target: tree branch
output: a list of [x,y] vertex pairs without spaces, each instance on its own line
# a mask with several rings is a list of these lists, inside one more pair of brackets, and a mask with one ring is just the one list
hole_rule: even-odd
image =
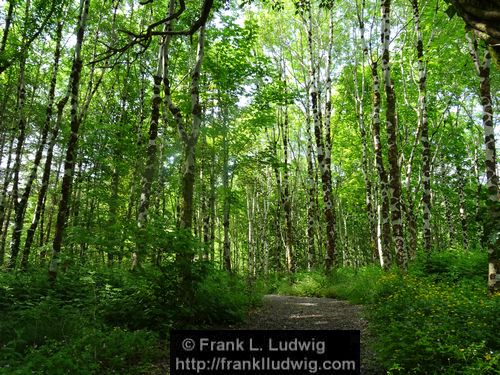
[[138,34],[127,30],[118,30],[132,38],[130,42],[119,48],[114,48],[110,47],[106,53],[101,57],[92,61],[91,64],[101,62],[113,56],[118,55],[120,56],[129,49],[138,44],[142,45],[142,49],[140,53],[143,53],[149,45],[151,38],[155,36],[182,35],[191,36],[203,26],[207,22],[214,0],[204,0],[204,2],[201,9],[199,18],[193,23],[189,29],[185,30],[173,30],[167,29],[163,31],[154,31],[157,27],[165,24],[175,19],[178,19],[185,10],[185,0],[179,0],[179,8],[175,13],[171,14],[165,18],[155,22],[147,27],[146,31]]

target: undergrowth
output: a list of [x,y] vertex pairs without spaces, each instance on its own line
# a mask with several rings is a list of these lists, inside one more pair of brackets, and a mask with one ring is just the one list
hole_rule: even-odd
[[391,374],[500,374],[500,296],[487,297],[486,278],[487,261],[485,252],[452,249],[428,255],[419,253],[404,276],[395,269],[384,272],[377,265],[359,269],[343,268],[335,270],[326,277],[323,272],[299,273],[292,277],[274,278],[271,283],[273,292],[295,295],[339,298],[366,305],[365,309],[370,325],[370,329],[376,338],[374,347],[379,363]]
[[0,272],[0,374],[46,374],[50,375],[65,374],[150,374],[161,373],[154,366],[166,353],[168,331],[172,328],[195,328],[236,323],[243,319],[246,311],[260,299],[241,278],[218,271],[201,262],[193,266],[192,292],[186,297],[185,290],[179,287],[180,276],[174,267],[157,268],[147,267],[132,273],[118,266],[89,271],[84,267],[74,268],[60,275],[53,286],[49,285],[45,269],[32,270],[26,273],[16,272]]

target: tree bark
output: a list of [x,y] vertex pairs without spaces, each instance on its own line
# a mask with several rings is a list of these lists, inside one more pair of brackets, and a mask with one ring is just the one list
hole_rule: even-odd
[[[25,107],[26,97],[26,87],[25,76],[26,68],[27,52],[23,47],[19,59],[19,76],[18,83],[17,106],[16,111],[19,117],[17,128],[18,132],[13,166],[12,199],[15,219],[13,231],[11,239],[11,250],[7,268],[11,270],[15,268],[21,235],[22,228],[18,224],[24,215],[24,207],[19,197],[19,178],[21,166],[22,153],[26,135],[26,111]],[[25,8],[25,22],[23,34],[23,45],[27,44],[27,38],[28,18],[31,11],[31,1],[27,0]]]
[[431,249],[431,242],[432,236],[430,219],[431,221],[431,160],[430,153],[428,115],[427,111],[426,92],[427,71],[424,60],[424,54],[423,39],[420,24],[420,13],[418,0],[411,0],[414,15],[415,29],[417,36],[417,46],[416,44],[419,77],[418,84],[419,98],[418,115],[419,127],[421,131],[422,157],[423,193],[422,202],[423,200],[423,234],[424,250],[428,253]]
[[466,250],[468,247],[468,233],[467,216],[465,202],[465,180],[463,175],[464,171],[460,165],[457,165],[456,168],[457,172],[458,184],[459,206],[459,217],[461,225],[462,239],[462,245]]
[[288,111],[286,106],[283,111],[283,119],[279,123],[281,130],[283,150],[283,161],[284,167],[282,185],[282,204],[284,212],[285,220],[284,242],[285,246],[285,259],[287,267],[287,271],[293,273],[295,270],[295,262],[293,248],[293,233],[292,212],[289,181],[289,124]]
[[[42,157],[43,151],[46,145],[48,135],[50,128],[52,117],[55,94],[61,51],[61,41],[63,24],[59,20],[56,32],[56,46],[54,54],[54,65],[52,73],[45,119],[42,131],[41,137],[30,174],[26,182],[24,190],[20,200],[15,208],[15,216],[13,232],[11,240],[11,262],[10,267],[14,268],[20,246],[21,238],[21,233],[24,225],[24,221],[27,203],[30,196],[32,188]],[[21,262],[22,268],[26,270],[29,253],[23,253],[23,258]]]
[[469,41],[469,49],[478,75],[480,80],[480,94],[483,116],[483,121],[484,139],[486,151],[485,157],[487,184],[489,218],[486,223],[484,230],[487,241],[488,253],[488,291],[492,295],[500,290],[500,201],[498,185],[498,176],[496,172],[496,153],[492,103],[489,74],[490,74],[491,57],[488,50],[485,51],[483,60],[481,63],[478,55],[477,42],[467,34]]
[[307,162],[307,263],[308,271],[315,267],[316,263],[315,236],[316,206],[316,184],[314,170],[314,162],[313,141],[311,133],[311,121],[309,99],[309,95],[307,95],[307,106],[306,110],[307,114],[306,122],[307,144],[307,152],[306,156]]
[[249,185],[247,188],[247,210],[248,230],[247,234],[248,252],[248,275],[252,278],[256,276],[256,244],[254,232],[255,212],[256,199],[253,185]]
[[227,141],[227,136],[228,130],[227,119],[224,114],[222,120],[224,128],[223,143],[223,160],[222,181],[222,185],[224,194],[223,205],[223,264],[224,270],[231,272],[232,268],[231,262],[230,223],[231,192],[231,188],[229,182],[229,145]]
[[4,259],[5,255],[5,250],[6,240],[8,236],[10,222],[11,216],[13,210],[12,197],[9,197],[6,208],[6,216],[2,227],[0,249],[0,265],[3,264]]
[[404,237],[402,221],[402,207],[401,200],[402,196],[401,179],[401,175],[399,161],[399,155],[397,138],[398,132],[397,125],[396,102],[396,97],[394,87],[391,79],[389,46],[390,42],[390,12],[391,0],[382,0],[381,7],[382,12],[381,35],[381,40],[383,48],[382,57],[382,71],[386,97],[386,121],[388,144],[388,157],[390,169],[390,174],[389,185],[391,192],[391,213],[393,236],[395,243],[396,259],[398,266],[401,270],[406,270],[407,266],[407,256],[404,244]]
[[[320,170],[323,190],[324,213],[326,224],[326,234],[327,242],[325,260],[325,268],[326,272],[330,271],[334,265],[336,253],[336,220],[335,209],[333,204],[331,172],[331,134],[330,128],[331,106],[330,98],[331,80],[330,74],[332,55],[332,39],[330,38],[329,48],[328,53],[326,90],[325,116],[324,120],[322,117],[319,84],[319,73],[317,70],[317,62],[314,56],[312,22],[312,12],[309,6],[308,13],[308,26],[307,30],[308,40],[308,48],[310,60],[310,88],[311,106],[313,117],[314,131],[316,143],[316,154]],[[333,19],[330,15],[330,37],[333,30]]]
[[[177,126],[177,130],[182,143],[184,160],[181,181],[181,207],[180,228],[187,236],[191,236],[192,232],[193,212],[193,201],[195,178],[195,166],[196,149],[202,121],[202,108],[200,104],[200,91],[199,91],[202,63],[204,55],[205,37],[205,25],[202,25],[199,32],[195,62],[191,72],[191,83],[190,87],[191,107],[190,115],[191,119],[190,129],[187,128],[186,120],[183,116],[180,108],[174,104],[172,99],[170,82],[168,76],[169,60],[167,48],[164,52],[164,80],[165,100],[169,110],[173,117]],[[189,247],[184,250],[182,254],[177,254],[177,261],[183,270],[184,276],[184,281],[189,282],[190,276],[190,269],[189,265],[194,256],[194,251]]]
[[[14,143],[14,136],[12,136],[10,140],[8,150],[8,154],[6,164],[4,171],[4,179],[0,199],[0,231],[4,230],[3,229],[7,210],[10,206],[10,202],[11,196],[8,192],[8,188],[10,184],[12,175],[12,170],[11,166],[12,160],[12,154]],[[0,264],[3,264],[4,258],[4,254],[3,252],[0,260]]]
[[366,131],[364,106],[365,88],[365,62],[368,57],[368,50],[365,38],[365,29],[363,17],[364,9],[364,0],[361,9],[357,8],[357,14],[362,50],[361,75],[361,88],[358,84],[358,63],[356,58],[355,67],[353,72],[353,76],[355,100],[355,110],[358,121],[358,125],[360,133],[362,145],[362,169],[365,186],[365,207],[369,226],[370,238],[370,247],[374,261],[377,257],[377,227],[375,221],[375,217],[373,209],[372,183],[369,166],[371,164],[369,156],[369,139]]
[[71,73],[70,79],[71,85],[71,93],[70,97],[71,109],[71,122],[70,126],[71,132],[66,151],[64,166],[64,172],[61,189],[61,196],[59,206],[56,226],[52,249],[52,257],[49,266],[49,280],[55,281],[58,271],[59,260],[63,239],[64,230],[66,223],[67,211],[69,207],[73,178],[78,140],[78,134],[80,126],[80,119],[78,115],[80,80],[83,62],[82,61],[81,52],[89,9],[90,0],[81,0],[80,5],[81,12],[77,31],[77,36]]
[[13,17],[13,13],[15,6],[16,1],[14,0],[9,0],[9,5],[7,13],[7,17],[5,19],[5,23],[1,41],[0,42],[0,57],[5,51],[7,42]]
[[381,97],[380,90],[380,85],[378,71],[378,66],[376,62],[372,62],[371,67],[373,87],[372,124],[372,132],[374,148],[376,169],[377,169],[379,184],[379,199],[377,207],[377,215],[378,219],[377,232],[377,246],[380,264],[384,269],[388,269],[391,265],[392,260],[391,251],[391,229],[390,224],[389,201],[387,175],[383,160],[382,146],[380,132],[381,123],[380,116]]
[[163,60],[164,50],[168,46],[165,40],[160,43],[158,56],[157,69],[153,79],[153,89],[152,106],[147,149],[146,154],[146,165],[143,171],[141,179],[141,192],[139,205],[137,213],[137,224],[138,234],[136,242],[136,248],[132,255],[131,269],[133,270],[140,267],[142,258],[146,252],[146,227],[148,212],[150,204],[152,186],[157,172],[157,142],[161,99],[160,95],[162,79],[164,74]]

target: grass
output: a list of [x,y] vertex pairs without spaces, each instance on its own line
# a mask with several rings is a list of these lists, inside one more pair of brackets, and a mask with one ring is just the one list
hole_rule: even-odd
[[383,275],[383,271],[378,266],[367,266],[358,269],[350,268],[345,268],[335,269],[328,275],[321,271],[303,272],[299,272],[292,276],[279,277],[275,275],[271,280],[270,285],[270,291],[275,293],[287,295],[321,297],[345,299],[357,304],[365,303],[369,303],[375,299],[378,293],[377,282]]

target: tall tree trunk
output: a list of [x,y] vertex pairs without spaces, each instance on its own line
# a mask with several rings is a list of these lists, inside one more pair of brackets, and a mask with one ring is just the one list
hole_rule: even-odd
[[[205,151],[201,168],[205,176],[201,180],[203,185],[202,194],[201,211],[202,215],[202,239],[204,246],[204,260],[211,260],[211,228],[210,228],[212,219],[211,214],[211,210],[212,198],[215,193],[214,171],[215,155],[213,147],[208,147],[206,140],[204,141]],[[208,156],[210,156],[209,162],[207,163]],[[208,152],[211,155],[207,155]]]
[[[24,225],[24,221],[27,203],[30,196],[34,180],[35,180],[42,157],[43,151],[46,145],[48,135],[50,128],[53,110],[58,71],[61,52],[61,41],[63,24],[60,20],[57,25],[56,36],[56,46],[54,54],[54,64],[49,91],[48,104],[47,103],[46,115],[42,131],[40,142],[37,149],[30,174],[27,179],[23,193],[20,200],[15,208],[15,216],[13,232],[11,240],[10,258],[11,260],[9,266],[14,269],[20,246],[21,238],[21,233]],[[22,266],[26,270],[29,254],[23,253]]]
[[200,29],[198,44],[198,48],[195,65],[192,70],[191,77],[191,113],[192,117],[191,134],[187,135],[185,129],[180,129],[181,137],[184,141],[185,149],[185,155],[184,168],[182,180],[182,198],[183,196],[182,211],[181,228],[191,230],[192,226],[193,206],[193,195],[195,179],[195,167],[196,145],[198,140],[202,119],[202,108],[200,104],[200,91],[199,87],[202,61],[204,56],[205,30],[204,25]]
[[378,66],[376,62],[372,62],[371,67],[373,87],[372,131],[375,157],[375,162],[378,175],[379,185],[379,198],[377,210],[378,223],[377,228],[377,246],[380,264],[385,269],[389,268],[392,262],[391,249],[391,232],[389,210],[389,203],[387,175],[383,160],[382,146],[380,132],[381,123],[380,118],[380,110],[381,102],[380,85],[378,71]]
[[394,87],[391,79],[389,46],[390,42],[390,12],[391,0],[382,0],[381,7],[382,12],[381,35],[381,40],[383,48],[382,57],[382,72],[386,96],[386,122],[388,142],[388,157],[390,169],[390,175],[389,184],[391,192],[391,214],[393,235],[395,243],[396,259],[399,268],[403,270],[407,269],[407,256],[404,244],[404,237],[402,221],[402,207],[401,200],[402,196],[401,181],[401,175],[399,161],[399,155],[397,138],[398,132],[397,126],[396,103],[396,97]]
[[311,133],[311,121],[309,101],[309,95],[307,95],[307,106],[306,110],[307,114],[306,122],[307,144],[307,151],[306,155],[307,161],[307,263],[308,271],[315,267],[316,263],[315,238],[316,198],[316,185],[314,169],[314,162],[313,141]]
[[71,87],[70,104],[71,102],[71,122],[70,126],[71,132],[67,146],[64,167],[64,172],[61,189],[61,194],[52,251],[52,257],[49,266],[49,279],[54,282],[58,274],[59,256],[62,245],[64,230],[66,223],[67,212],[69,207],[73,178],[80,123],[80,119],[78,115],[80,80],[83,62],[82,64],[81,52],[89,9],[90,0],[81,0],[80,5],[80,16],[77,31],[77,36],[71,73],[70,77]]
[[468,234],[467,217],[465,203],[465,180],[463,175],[464,171],[460,165],[456,166],[458,181],[459,208],[459,216],[461,225],[462,237],[462,245],[466,250],[468,246]]
[[[119,193],[120,175],[116,164],[113,168],[111,183],[111,194],[109,202],[109,212],[108,221],[110,228],[117,229],[116,225],[118,219]],[[109,245],[109,248],[107,252],[107,256],[108,264],[112,265],[114,261],[115,245]]]
[[446,220],[448,227],[448,246],[450,246],[454,244],[455,240],[455,231],[454,222],[449,200],[447,196],[445,194],[444,200],[445,212]]
[[432,236],[430,219],[431,221],[431,156],[428,131],[429,131],[426,96],[426,89],[427,71],[424,60],[424,54],[423,39],[420,24],[420,13],[418,0],[411,0],[414,16],[415,28],[417,35],[417,56],[419,76],[418,84],[419,98],[418,119],[421,132],[422,154],[423,195],[422,199],[423,203],[423,228],[424,250],[428,253],[431,249],[431,242]]
[[[3,226],[7,210],[10,204],[10,196],[11,196],[8,192],[8,188],[10,184],[12,176],[12,170],[11,166],[12,160],[12,154],[14,143],[14,136],[12,136],[10,140],[7,155],[8,153],[6,164],[4,171],[4,179],[0,199],[0,231],[2,231]],[[3,264],[4,259],[3,258],[4,254],[2,254],[2,259],[0,260],[0,264]]]
[[208,234],[209,238],[209,258],[212,262],[215,257],[215,239],[216,205],[216,190],[215,185],[216,181],[215,168],[215,152],[212,147],[211,152],[211,159],[210,182],[209,212]]
[[489,76],[490,72],[491,57],[488,49],[485,52],[482,63],[478,57],[477,41],[468,34],[470,53],[473,59],[477,73],[480,79],[480,93],[483,115],[483,121],[484,139],[486,151],[486,170],[488,199],[487,203],[489,211],[489,220],[487,220],[484,229],[487,240],[488,252],[488,289],[490,294],[500,291],[500,201],[498,185],[498,176],[496,172],[496,150],[493,117],[493,111]]
[[263,233],[263,242],[262,246],[263,258],[263,271],[265,275],[269,274],[270,255],[269,234],[269,227],[268,222],[269,212],[270,206],[268,198],[270,196],[271,188],[270,184],[271,180],[269,177],[268,167],[265,170],[266,181],[265,188],[266,193],[263,198],[263,217],[261,229],[261,233]]
[[2,100],[0,104],[0,130],[1,134],[0,149],[0,166],[3,166],[0,169],[1,172],[4,172],[6,169],[4,165],[5,148],[6,144],[10,142],[13,138],[11,135],[11,131],[8,126],[5,125],[4,120],[6,116],[6,111],[8,100],[11,96],[12,89],[12,85],[9,78],[6,84],[5,91],[3,92],[3,96]]
[[365,39],[364,12],[364,0],[363,0],[361,8],[357,7],[357,14],[362,50],[361,75],[361,86],[358,85],[358,63],[356,58],[355,67],[353,74],[353,79],[355,87],[354,91],[355,97],[355,110],[358,121],[358,125],[360,133],[362,145],[362,169],[365,186],[365,207],[368,220],[370,236],[370,247],[374,261],[377,257],[377,229],[373,207],[372,182],[370,172],[369,142],[366,129],[364,108],[365,86],[365,62],[368,56],[368,50]]
[[[151,106],[152,106],[147,149],[146,155],[146,165],[143,171],[141,179],[141,192],[139,205],[137,213],[137,222],[138,236],[135,250],[132,255],[131,269],[133,270],[140,266],[142,258],[145,256],[146,250],[145,246],[146,242],[146,226],[151,197],[152,186],[157,172],[157,155],[158,149],[157,142],[160,113],[161,98],[160,96],[162,80],[165,75],[164,59],[165,51],[168,47],[169,38],[167,36],[160,44],[157,60],[157,66],[155,75],[153,77],[153,94]],[[167,30],[170,25],[165,26]]]
[[[330,98],[331,78],[332,42],[331,37],[329,44],[327,70],[325,115],[323,120],[321,109],[321,100],[319,88],[319,73],[317,70],[318,63],[315,58],[312,25],[312,14],[311,7],[308,8],[308,27],[307,31],[308,39],[308,47],[310,62],[310,88],[311,106],[313,117],[314,131],[316,143],[316,154],[320,170],[323,190],[324,213],[326,224],[326,236],[327,242],[325,260],[325,268],[326,272],[330,271],[334,264],[336,253],[336,217],[332,194],[331,165],[331,138],[330,129],[331,105]],[[330,15],[330,36],[332,35],[333,27],[333,22],[332,15]]]
[[8,236],[9,229],[11,216],[13,210],[12,197],[9,197],[6,203],[6,216],[3,224],[1,233],[0,248],[0,265],[3,264],[4,259],[5,255],[5,250],[6,240]]
[[191,126],[188,132],[188,130],[180,109],[172,101],[170,83],[167,76],[168,68],[168,57],[167,52],[164,57],[165,65],[164,79],[165,93],[165,99],[169,109],[176,122],[179,135],[183,144],[184,161],[182,174],[181,189],[182,200],[181,205],[181,220],[180,224],[181,228],[190,232],[192,228],[193,212],[193,199],[195,176],[195,152],[201,125],[202,108],[200,104],[199,86],[202,62],[204,54],[205,27],[201,26],[198,40],[198,45],[195,63],[191,71],[191,85],[190,89],[191,99]]
[[0,57],[2,57],[2,55],[5,51],[8,38],[10,30],[10,28],[12,24],[13,15],[16,2],[16,0],[9,0],[9,5],[7,13],[7,17],[5,19],[5,23],[1,41],[0,42]]
[[[138,218],[138,213],[137,204],[139,200],[137,196],[138,185],[137,180],[140,180],[141,167],[142,157],[137,157],[134,164],[133,171],[133,177],[130,184],[129,191],[129,197],[127,207],[126,220],[127,224],[132,222],[132,218],[135,214],[136,220],[135,224],[138,225],[137,216]],[[137,136],[136,143],[136,150],[141,150],[144,143],[142,132],[143,127],[146,120],[145,101],[145,77],[141,73],[141,86],[139,98],[139,103],[140,111],[138,124],[134,128],[134,132]],[[119,260],[121,262],[123,258],[123,252],[120,251]],[[134,258],[134,253],[132,253],[132,261]],[[137,243],[136,246],[134,250],[137,250]],[[124,250],[122,245],[121,250]]]
[[[181,181],[181,206],[180,229],[186,232],[187,236],[191,236],[193,217],[193,200],[195,180],[195,165],[196,149],[202,121],[202,108],[200,104],[200,82],[202,62],[204,57],[205,35],[205,25],[201,25],[198,37],[197,49],[195,61],[194,65],[191,70],[191,77],[190,92],[191,102],[190,119],[190,129],[188,129],[187,122],[178,106],[174,104],[172,100],[170,82],[168,76],[169,60],[168,49],[165,50],[164,57],[164,79],[165,101],[176,123],[178,133],[182,143],[184,160]],[[191,271],[190,264],[194,256],[194,252],[190,247],[185,249],[182,254],[177,254],[177,261],[182,270],[184,281],[187,287],[190,282],[191,276]],[[166,40],[170,40],[169,35]]]
[[248,252],[248,274],[251,278],[255,277],[256,273],[256,244],[254,232],[255,214],[255,209],[256,199],[253,185],[249,185],[247,188],[247,212],[248,230],[247,234]]
[[223,266],[226,271],[231,272],[231,260],[230,237],[230,217],[231,195],[231,188],[229,182],[229,146],[227,140],[227,121],[225,115],[223,119],[224,127],[223,150],[223,159],[222,182],[224,195],[223,202]]
[[[18,86],[17,103],[16,111],[19,117],[17,128],[18,132],[14,158],[12,192],[12,199],[15,219],[13,231],[11,239],[12,242],[9,260],[7,266],[8,269],[14,269],[16,265],[18,251],[22,228],[18,225],[16,225],[19,221],[19,217],[23,218],[24,214],[23,206],[19,197],[19,181],[23,148],[26,136],[26,110],[25,106],[26,96],[26,85],[25,78],[27,54],[27,50],[23,48],[21,50]],[[27,39],[28,18],[31,11],[31,1],[27,0],[25,7],[25,22],[23,36],[23,45],[26,45]]]
[[483,236],[483,229],[484,231],[483,224],[481,218],[481,198],[482,192],[481,173],[481,169],[479,157],[479,151],[476,146],[474,149],[474,168],[473,166],[474,172],[475,182],[477,187],[475,197],[475,210],[474,219],[476,227],[475,234],[475,239],[480,243],[481,239]]
[[288,272],[295,272],[295,263],[294,254],[292,246],[293,242],[293,233],[292,212],[290,192],[289,173],[289,126],[288,109],[285,107],[283,111],[283,119],[279,123],[281,132],[283,149],[283,163],[284,167],[282,183],[282,203],[285,219],[284,241],[285,249],[285,259]]
[[271,132],[266,132],[267,137],[269,144],[269,148],[272,153],[272,157],[274,161],[272,164],[272,169],[276,183],[277,197],[275,201],[275,208],[273,220],[275,237],[276,239],[273,254],[276,271],[281,272],[282,268],[282,253],[281,249],[283,248],[285,243],[284,239],[282,222],[283,204],[283,196],[282,177],[279,168],[278,159],[279,161],[278,150],[279,135],[278,133],[280,128],[275,126],[271,130]]
[[[69,92],[58,102],[57,106],[58,110],[55,124],[51,132],[51,137],[47,149],[40,189],[38,193],[35,211],[30,227],[27,232],[23,252],[21,264],[23,269],[26,269],[28,265],[28,261],[36,230],[44,212],[49,184],[53,157],[53,153],[59,131],[62,121],[63,111],[66,104],[69,99]],[[43,223],[42,221],[40,237],[43,238]]]

